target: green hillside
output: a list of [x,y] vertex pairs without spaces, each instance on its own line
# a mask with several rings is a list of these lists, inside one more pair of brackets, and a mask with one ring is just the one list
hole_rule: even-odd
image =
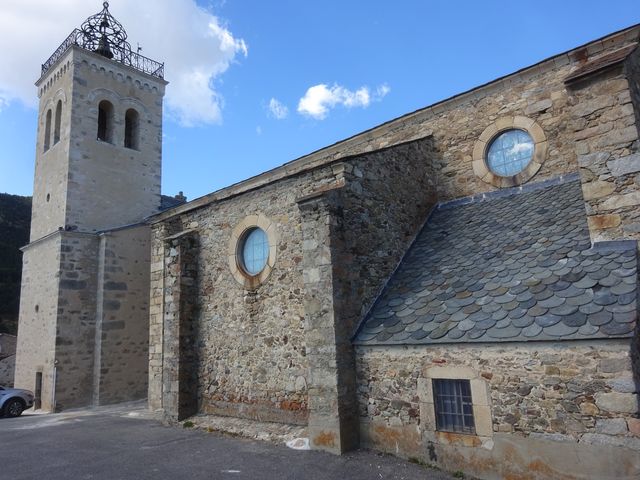
[[30,227],[31,211],[31,197],[25,197],[0,193],[0,333],[16,334],[19,303],[22,259],[22,254],[19,249],[28,243]]

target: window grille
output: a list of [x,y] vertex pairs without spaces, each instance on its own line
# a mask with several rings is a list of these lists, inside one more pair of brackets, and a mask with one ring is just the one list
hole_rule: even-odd
[[470,380],[433,379],[432,381],[434,396],[434,400],[436,420],[436,430],[441,431],[475,434],[475,426],[473,414],[473,406],[471,393]]

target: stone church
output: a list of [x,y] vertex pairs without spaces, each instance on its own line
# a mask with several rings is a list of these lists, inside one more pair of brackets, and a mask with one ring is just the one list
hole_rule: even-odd
[[31,238],[25,249],[15,385],[36,390],[41,408],[51,411],[148,397],[149,408],[177,421],[199,413],[308,426],[311,447],[341,453],[361,445],[483,478],[562,479],[640,478],[640,454],[637,242],[640,236],[640,26],[633,26],[389,122],[234,185],[189,202],[160,195],[164,65],[132,52],[122,27],[111,15],[106,7],[70,35],[43,66],[37,85],[40,102]]

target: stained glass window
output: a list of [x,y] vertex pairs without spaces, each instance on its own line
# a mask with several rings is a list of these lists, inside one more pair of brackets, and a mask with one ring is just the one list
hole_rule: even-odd
[[442,431],[475,434],[475,429],[471,392],[470,381],[465,380],[433,379],[433,387],[437,430]]
[[245,236],[241,251],[242,266],[247,273],[251,275],[256,275],[262,271],[266,265],[269,254],[269,245],[266,233],[261,228],[253,228]]
[[534,152],[534,143],[530,135],[525,131],[516,129],[512,129],[499,134],[490,145],[487,156],[487,167],[494,173],[500,176],[509,177],[517,174],[524,170],[531,160]]

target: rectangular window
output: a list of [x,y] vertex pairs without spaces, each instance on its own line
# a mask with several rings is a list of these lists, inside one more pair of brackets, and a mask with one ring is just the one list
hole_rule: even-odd
[[436,429],[440,431],[475,434],[475,426],[473,414],[473,404],[472,402],[470,380],[433,379],[432,381],[434,396],[434,400],[436,420]]

